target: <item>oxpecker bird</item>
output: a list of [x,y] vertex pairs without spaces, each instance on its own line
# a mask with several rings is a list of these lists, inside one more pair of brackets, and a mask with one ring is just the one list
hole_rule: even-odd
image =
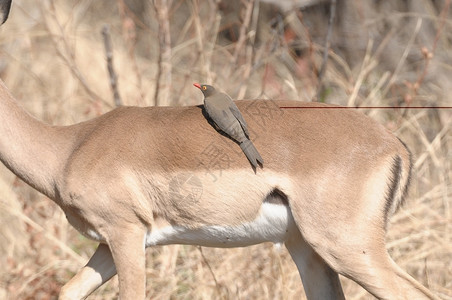
[[195,83],[194,86],[200,89],[204,95],[204,106],[208,115],[219,129],[225,133],[239,144],[242,150],[255,169],[259,163],[262,167],[264,162],[261,156],[249,138],[249,132],[245,121],[238,108],[229,95],[218,91],[212,86],[203,84]]

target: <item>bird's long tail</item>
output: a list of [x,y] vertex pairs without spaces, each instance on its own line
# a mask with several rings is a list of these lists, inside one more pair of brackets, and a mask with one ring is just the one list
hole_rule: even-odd
[[264,162],[261,156],[253,144],[250,140],[245,140],[244,142],[240,143],[240,147],[250,162],[254,167],[255,168],[257,168],[258,162],[262,168]]

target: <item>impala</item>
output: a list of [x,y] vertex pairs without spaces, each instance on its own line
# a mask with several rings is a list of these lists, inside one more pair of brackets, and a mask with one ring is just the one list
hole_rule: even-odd
[[[401,141],[372,119],[355,111],[325,104],[258,100],[236,102],[248,123],[254,142],[265,160],[265,167],[255,173],[238,146],[211,127],[202,112],[202,107],[120,107],[92,120],[69,126],[51,126],[34,119],[20,107],[4,85],[0,81],[0,160],[17,176],[60,206],[73,226],[84,235],[99,242],[99,246],[87,264],[61,290],[60,299],[83,299],[117,273],[121,299],[145,299],[145,249],[154,245],[187,244],[215,247],[242,247],[264,242],[284,243],[298,268],[308,299],[344,299],[338,273],[355,281],[376,297],[384,299],[435,299],[434,295],[394,263],[385,249],[385,233],[388,220],[402,202],[409,182],[411,165],[410,153]],[[2,24],[8,16],[11,1],[1,0]],[[301,105],[304,109],[282,109]]]

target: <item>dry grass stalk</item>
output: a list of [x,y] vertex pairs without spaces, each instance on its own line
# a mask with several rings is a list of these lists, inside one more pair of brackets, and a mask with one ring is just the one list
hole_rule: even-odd
[[231,59],[231,64],[232,66],[236,66],[239,58],[239,56],[246,41],[247,40],[248,30],[251,20],[254,4],[254,0],[243,0],[241,1],[244,6],[244,17],[241,26],[240,25],[239,36],[237,42],[235,45],[234,53]]
[[[91,101],[99,101],[105,104],[109,107],[113,107],[110,103],[98,95],[93,90],[88,84],[81,72],[78,68],[75,59],[75,54],[73,51],[73,47],[70,46],[65,34],[64,29],[56,14],[55,5],[53,0],[49,1],[49,8],[46,13],[43,9],[43,5],[40,5],[41,11],[42,14],[48,16],[45,20],[44,24],[47,30],[51,35],[51,39],[54,44],[58,54],[60,58],[62,58],[68,66],[72,73],[80,82],[90,98]],[[56,28],[58,32],[54,32],[54,28]]]
[[388,83],[382,93],[383,96],[385,96],[393,85],[398,77],[401,69],[405,62],[409,52],[413,46],[416,38],[420,30],[422,24],[422,20],[423,19],[419,18],[414,29],[410,39],[405,48],[402,56],[399,61],[399,62]]
[[[141,72],[138,66],[135,54],[135,52],[137,41],[137,35],[136,22],[140,22],[134,14],[130,12],[123,0],[118,0],[118,4],[122,27],[123,38],[124,38],[127,48],[127,53],[129,57],[129,61],[131,62],[134,74],[136,78],[137,86],[139,93],[139,99],[137,99],[137,106],[143,106],[146,104],[145,99],[146,98],[145,93],[143,89],[143,83]],[[139,24],[144,27],[144,24]]]
[[110,83],[113,95],[113,99],[116,107],[118,107],[122,105],[122,103],[118,89],[117,77],[113,64],[113,54],[112,45],[109,27],[108,25],[105,25],[102,30],[102,34],[104,42],[106,58],[107,62],[107,68],[109,73]]
[[318,76],[318,80],[317,95],[315,100],[313,101],[317,101],[321,99],[322,89],[323,91],[322,81],[326,70],[329,54],[328,55],[330,48],[333,25],[335,20],[336,12],[336,0],[329,0],[331,1],[330,6],[330,10],[329,14],[330,14],[328,21],[328,26],[327,33],[325,39],[325,46],[322,59],[322,64],[319,71]]
[[205,50],[206,38],[207,35],[204,31],[203,25],[201,23],[199,5],[198,1],[191,1],[189,3],[191,10],[191,14],[195,31],[195,37],[197,49],[195,60],[198,64],[201,69],[201,76],[206,78],[207,83],[212,80],[212,77],[206,55],[208,55],[208,51]]
[[172,74],[171,51],[171,38],[169,18],[169,8],[172,2],[171,0],[154,0],[154,6],[156,11],[159,28],[158,31],[160,51],[158,61],[158,70],[154,97],[155,105],[157,106],[162,104],[166,105],[170,103],[172,83]]
[[424,67],[421,73],[414,84],[412,86],[413,93],[412,97],[417,94],[418,90],[420,86],[423,82],[427,73],[431,58],[432,59],[437,47],[440,36],[441,38],[441,33],[444,27],[449,10],[450,6],[450,0],[445,0],[444,5],[439,17],[439,25],[430,52],[425,46],[421,50],[423,54],[425,61]]

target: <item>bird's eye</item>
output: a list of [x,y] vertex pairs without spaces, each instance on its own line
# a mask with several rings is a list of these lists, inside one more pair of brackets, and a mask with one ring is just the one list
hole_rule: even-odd
[[203,86],[202,89],[205,90],[208,88],[205,86]]

